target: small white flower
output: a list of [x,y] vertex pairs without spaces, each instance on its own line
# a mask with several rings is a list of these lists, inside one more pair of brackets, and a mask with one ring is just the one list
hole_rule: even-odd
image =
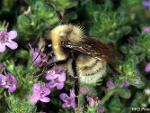
[[144,92],[146,95],[150,95],[150,88],[149,90],[148,88],[144,90]]

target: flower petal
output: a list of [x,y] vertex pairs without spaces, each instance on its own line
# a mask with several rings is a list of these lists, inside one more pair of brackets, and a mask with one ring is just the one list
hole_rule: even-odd
[[0,74],[0,86],[4,86],[6,83],[6,76],[5,76],[2,74]]
[[8,73],[7,76],[7,80],[11,82],[12,84],[16,84],[17,82],[16,78],[10,73]]
[[67,94],[65,93],[61,93],[63,94],[59,94],[61,95],[59,96],[62,101],[67,102],[67,98],[69,98]]
[[50,102],[50,98],[46,97],[42,97],[44,98],[40,98],[40,101],[45,102],[45,103]]
[[4,43],[0,43],[0,52],[4,52],[6,49],[6,47]]
[[51,82],[47,83],[47,87],[51,89],[55,87],[56,87],[57,83],[53,82],[55,81],[49,81]]
[[11,49],[14,50],[18,47],[18,44],[17,43],[13,41],[10,41],[5,44]]
[[150,63],[148,63],[145,67],[145,72],[149,72],[150,70]]
[[63,103],[62,107],[65,108],[70,108],[71,106],[71,105],[67,103]]
[[57,87],[56,85],[57,89],[61,90],[59,89],[62,89],[64,87],[64,83],[57,83]]
[[70,96],[71,98],[75,98],[76,97],[74,89],[71,89],[70,92]]
[[108,80],[110,81],[107,81],[106,86],[111,89],[115,88],[115,86],[112,80]]
[[17,80],[16,79],[13,75],[9,73],[8,75],[7,73],[6,80],[6,85],[5,83],[4,88],[7,88],[9,92],[14,92],[16,89]]
[[104,113],[104,108],[100,107],[98,111],[100,113]]
[[63,82],[66,80],[66,73],[64,72],[62,72],[58,78],[58,81]]
[[12,85],[14,86],[8,87],[8,91],[10,92],[14,92],[16,89],[16,85]]
[[15,39],[17,36],[17,32],[13,30],[9,32],[8,31],[8,35],[9,39]]
[[72,108],[75,108],[76,104],[75,106],[75,100],[76,99],[72,100],[71,104]]
[[33,104],[36,104],[38,102],[39,98],[39,96],[35,95],[31,95],[28,97],[29,101]]
[[88,91],[89,90],[85,87],[80,87],[79,91],[80,91],[81,94],[86,94]]
[[41,92],[43,92],[41,96],[44,97],[50,94],[51,91],[49,91],[51,90],[46,87],[42,87],[41,90]]
[[46,80],[53,80],[57,78],[57,77],[61,75],[57,74],[52,74],[54,75],[50,74],[52,75],[47,75],[46,78]]
[[33,93],[39,93],[41,89],[40,84],[41,83],[37,83],[33,84],[33,85],[32,89]]
[[148,1],[144,1],[143,4],[145,7],[150,7],[150,2]]

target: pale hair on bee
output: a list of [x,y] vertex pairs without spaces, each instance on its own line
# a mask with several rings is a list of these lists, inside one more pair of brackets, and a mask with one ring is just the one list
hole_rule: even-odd
[[106,69],[107,64],[115,63],[116,57],[114,50],[110,45],[100,42],[97,38],[84,35],[84,33],[82,27],[70,24],[64,24],[66,25],[61,25],[57,26],[50,31],[48,37],[47,42],[42,41],[43,39],[39,42],[42,42],[38,45],[45,47],[46,47],[45,44],[50,44],[51,41],[51,45],[49,49],[47,49],[47,51],[51,49],[53,51],[54,57],[54,62],[59,62],[64,61],[65,65],[66,65],[68,74],[71,75],[77,74],[78,77],[80,82],[82,83],[89,84],[96,84],[102,77],[106,75],[106,73],[107,67]]
[[57,26],[52,30],[50,31],[50,35],[52,43],[53,46],[52,47],[57,60],[65,60],[67,57],[62,47],[61,46],[62,41],[66,41],[77,42],[81,41],[83,36],[84,36],[82,31],[81,27],[77,26],[74,26],[70,24],[66,25],[61,25]]

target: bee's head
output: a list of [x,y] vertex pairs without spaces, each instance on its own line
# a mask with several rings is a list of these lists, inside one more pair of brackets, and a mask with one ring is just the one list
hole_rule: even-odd
[[52,57],[53,53],[52,47],[52,43],[50,39],[43,37],[45,38],[41,37],[43,38],[40,38],[38,45],[39,50],[45,55],[50,56],[48,57]]
[[70,24],[68,25],[62,25],[58,26],[51,30],[53,31],[50,32],[51,38],[55,38],[54,37],[59,39],[61,41],[68,41],[77,42],[81,40],[83,36],[83,32],[81,31],[83,31],[81,27],[79,26],[75,26]]
[[60,25],[56,27],[51,30],[50,33],[49,38],[51,39],[52,45],[52,49],[54,53],[56,61],[63,61],[67,59],[68,57],[68,52],[64,50],[63,46],[62,48],[62,43],[66,41],[70,41],[76,43],[74,42],[79,42],[81,39],[83,34],[81,28],[77,26],[69,25]]
[[71,41],[69,42],[77,43],[82,40],[83,34],[81,28],[79,26],[67,25],[61,25],[57,26],[51,30],[49,35],[45,38],[41,38],[40,41],[39,48],[43,48],[40,50],[45,53],[46,51],[49,55],[50,52],[53,52],[56,61],[62,61],[66,60],[69,56],[69,52],[65,50],[62,46],[62,43],[66,41]]

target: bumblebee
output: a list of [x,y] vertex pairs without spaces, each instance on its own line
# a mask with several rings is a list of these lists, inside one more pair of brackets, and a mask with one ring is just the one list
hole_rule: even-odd
[[68,25],[61,25],[57,26],[50,31],[47,39],[41,39],[40,42],[39,46],[40,48],[44,47],[43,51],[46,51],[48,54],[51,50],[53,52],[53,56],[54,62],[59,62],[63,63],[66,67],[69,75],[74,75],[75,73],[78,77],[80,82],[87,84],[96,84],[100,79],[101,78],[106,75],[106,65],[115,61],[116,57],[115,53],[111,46],[107,44],[104,44],[94,37],[85,36],[81,27],[70,24],[66,24]]

